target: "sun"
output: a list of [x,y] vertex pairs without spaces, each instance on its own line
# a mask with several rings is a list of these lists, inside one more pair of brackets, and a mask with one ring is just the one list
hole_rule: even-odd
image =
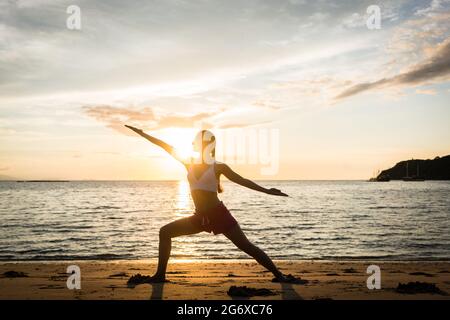
[[180,128],[170,128],[172,129],[167,129],[162,132],[162,135],[167,142],[174,147],[176,156],[181,159],[186,160],[190,159],[191,157],[195,157],[196,153],[193,150],[192,142],[196,132],[194,129]]
[[181,159],[186,160],[187,160],[195,156],[195,154],[191,147],[187,146],[183,144],[176,144],[178,145],[174,145],[175,151],[176,156]]

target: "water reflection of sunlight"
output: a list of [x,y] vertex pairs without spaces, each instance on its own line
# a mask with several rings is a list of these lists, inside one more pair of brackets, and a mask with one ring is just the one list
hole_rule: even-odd
[[188,182],[184,180],[180,180],[178,183],[177,201],[176,208],[176,216],[181,217],[183,217],[191,214],[192,208],[192,206],[190,196],[190,191]]

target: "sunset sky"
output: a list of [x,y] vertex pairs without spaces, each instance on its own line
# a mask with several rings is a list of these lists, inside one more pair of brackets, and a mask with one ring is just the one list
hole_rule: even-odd
[[[215,132],[273,129],[279,132],[279,169],[277,175],[261,176],[259,165],[232,165],[237,171],[250,178],[273,179],[368,179],[376,170],[389,167],[401,160],[413,158],[431,158],[450,154],[450,0],[416,1],[189,1],[175,0],[153,1],[94,1],[0,0],[0,176],[21,179],[183,179],[183,168],[151,144],[122,127],[124,123],[139,126],[177,146],[189,145],[200,125]],[[373,3],[381,7],[381,30],[369,30],[366,25],[366,8]],[[81,10],[82,30],[68,30],[66,7],[77,4]]]

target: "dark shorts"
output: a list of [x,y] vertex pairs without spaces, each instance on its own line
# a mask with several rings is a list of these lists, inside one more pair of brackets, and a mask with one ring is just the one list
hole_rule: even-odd
[[221,201],[218,206],[206,212],[197,212],[189,218],[193,224],[200,227],[204,231],[209,232],[213,232],[215,235],[226,232],[231,229],[238,224],[236,220]]

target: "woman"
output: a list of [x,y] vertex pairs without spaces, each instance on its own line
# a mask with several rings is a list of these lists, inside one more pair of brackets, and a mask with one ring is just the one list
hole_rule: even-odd
[[203,231],[212,232],[216,235],[222,233],[240,249],[252,257],[259,263],[273,273],[275,277],[274,281],[292,282],[292,276],[283,276],[266,253],[249,241],[234,218],[218,197],[218,192],[222,192],[219,180],[222,174],[231,181],[257,191],[278,196],[288,196],[275,188],[267,189],[249,180],[242,177],[225,164],[215,161],[215,136],[210,132],[204,129],[198,133],[193,143],[194,150],[201,155],[196,159],[182,159],[178,157],[174,148],[167,143],[145,133],[140,129],[127,125],[125,126],[163,149],[182,163],[187,170],[191,193],[195,208],[195,215],[174,221],[162,227],[159,233],[159,255],[157,272],[151,277],[130,278],[130,282],[148,282],[153,283],[166,281],[165,275],[171,249],[171,239],[179,236],[195,234]]

